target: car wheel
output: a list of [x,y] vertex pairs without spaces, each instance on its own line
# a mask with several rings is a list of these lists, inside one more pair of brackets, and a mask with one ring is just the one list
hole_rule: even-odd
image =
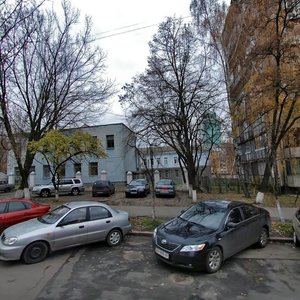
[[92,193],[92,197],[96,197],[96,193]]
[[50,195],[50,191],[48,189],[44,189],[40,192],[40,196],[44,198],[51,196]]
[[221,249],[218,247],[214,247],[207,253],[206,260],[206,271],[209,273],[214,273],[218,271],[221,267],[223,260],[223,255]]
[[125,197],[128,198],[129,198],[129,194],[127,193],[125,193]]
[[23,260],[26,264],[30,264],[37,263],[42,261],[47,257],[48,253],[48,246],[45,242],[39,241],[37,242],[35,242],[27,246],[24,251],[22,256]]
[[10,193],[10,188],[8,187],[6,188],[5,188],[4,192],[8,193],[9,191]]
[[77,188],[73,188],[71,192],[71,193],[73,196],[77,196],[79,193],[79,189]]
[[117,229],[112,229],[107,236],[106,241],[108,245],[112,247],[116,246],[120,244],[122,240],[122,235],[121,231]]
[[300,243],[299,239],[298,239],[296,234],[294,230],[293,234],[293,238],[295,246],[300,247]]
[[268,241],[268,231],[265,227],[263,228],[262,229],[258,239],[258,247],[263,248],[267,245]]

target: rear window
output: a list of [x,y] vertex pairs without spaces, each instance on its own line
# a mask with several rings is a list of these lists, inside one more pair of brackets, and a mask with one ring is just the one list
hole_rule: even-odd
[[4,213],[6,205],[5,201],[4,203],[2,203],[4,202],[0,203],[0,214],[3,213]]
[[24,202],[17,201],[13,201],[15,202],[9,202],[9,205],[8,212],[12,212],[17,211],[25,210],[26,208],[23,203]]
[[52,224],[59,220],[59,219],[67,213],[70,209],[69,207],[63,205],[54,209],[48,213],[38,218],[39,221],[43,223]]

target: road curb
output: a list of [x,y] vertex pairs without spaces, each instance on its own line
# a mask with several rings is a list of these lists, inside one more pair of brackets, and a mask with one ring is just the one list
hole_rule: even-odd
[[269,241],[276,242],[289,243],[293,243],[293,238],[279,237],[269,237]]
[[[279,237],[271,237],[273,236],[269,237],[269,241],[274,242],[289,243],[293,243],[293,238]],[[136,231],[134,230],[128,233],[129,235],[138,236],[147,236],[151,237],[153,234],[153,232],[151,231]]]

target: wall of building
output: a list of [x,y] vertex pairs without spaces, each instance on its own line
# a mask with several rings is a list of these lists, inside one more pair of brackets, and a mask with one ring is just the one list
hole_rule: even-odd
[[[107,172],[107,178],[113,182],[126,182],[126,173],[129,171],[137,171],[137,157],[135,149],[127,145],[128,136],[133,133],[122,123],[117,124],[113,124],[79,128],[79,129],[92,135],[99,139],[108,157],[99,159],[93,157],[79,161],[75,159],[72,161],[68,161],[65,166],[65,177],[76,177],[76,170],[74,166],[75,163],[81,163],[81,177],[84,183],[88,184],[100,179],[102,170]],[[36,184],[45,184],[51,181],[50,173],[45,176],[44,166],[47,164],[43,159],[41,155],[37,154],[35,157],[32,167],[36,174]],[[8,175],[13,174],[17,175],[16,170],[17,165],[13,155],[10,151],[8,159]],[[90,175],[90,163],[94,162],[98,163],[97,175]],[[107,142],[107,136],[114,136],[114,147],[108,147]]]

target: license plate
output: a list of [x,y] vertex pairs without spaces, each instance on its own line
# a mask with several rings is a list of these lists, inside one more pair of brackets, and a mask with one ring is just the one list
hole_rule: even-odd
[[155,253],[156,253],[166,259],[169,259],[169,253],[166,252],[156,247],[155,249]]

